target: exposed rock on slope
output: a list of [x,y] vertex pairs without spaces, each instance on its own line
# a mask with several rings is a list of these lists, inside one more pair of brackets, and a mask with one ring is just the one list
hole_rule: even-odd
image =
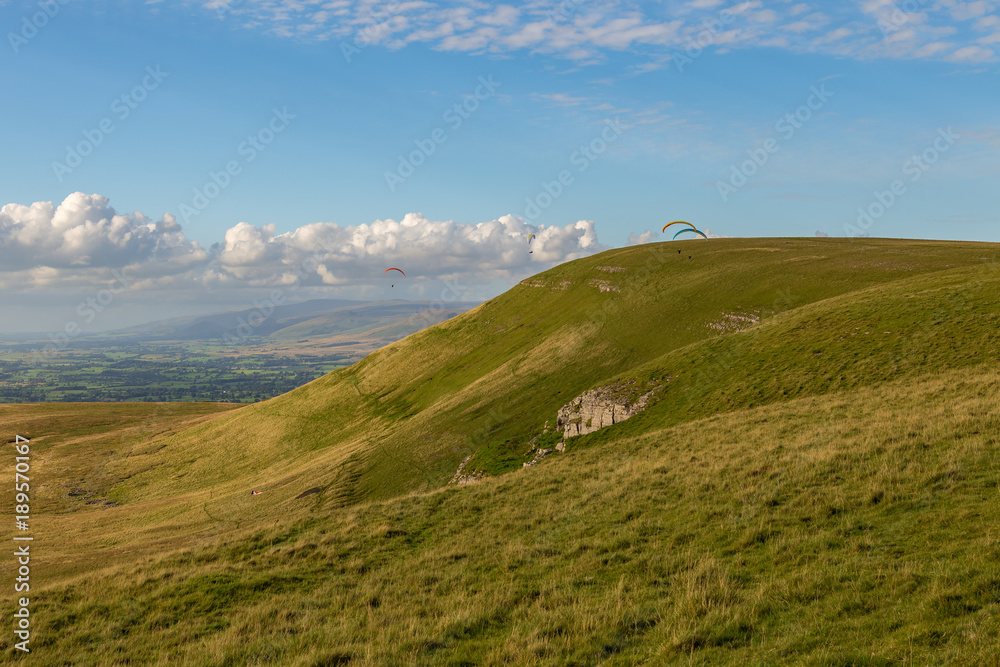
[[588,281],[589,285],[596,287],[602,292],[616,292],[620,291],[619,287],[606,280],[592,279]]
[[482,471],[473,471],[466,474],[465,468],[473,456],[470,454],[461,462],[457,471],[449,483],[461,486],[475,482],[484,477],[485,473]]
[[572,282],[568,280],[563,280],[558,282],[535,279],[523,280],[518,284],[529,287],[547,287],[553,290],[568,290],[571,285],[572,287]]
[[628,398],[627,385],[611,385],[586,392],[558,410],[557,428],[562,429],[565,438],[586,434],[625,420],[641,412],[645,407],[655,388],[635,399]]
[[709,323],[708,327],[714,330],[722,333],[726,333],[744,330],[758,323],[761,320],[759,310],[751,313],[734,313],[724,312],[719,320]]

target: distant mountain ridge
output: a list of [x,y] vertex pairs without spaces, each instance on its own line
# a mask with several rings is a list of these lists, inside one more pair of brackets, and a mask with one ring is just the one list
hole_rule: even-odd
[[[122,338],[141,338],[146,341],[163,340],[193,341],[222,339],[228,335],[243,338],[250,336],[287,338],[287,333],[300,337],[320,335],[335,335],[351,331],[360,333],[393,324],[399,324],[424,311],[439,313],[414,329],[418,329],[446,318],[439,317],[443,310],[457,315],[475,306],[479,302],[455,302],[444,309],[434,308],[432,302],[388,301],[361,301],[330,299],[317,299],[298,303],[270,306],[266,305],[242,310],[213,314],[172,318],[111,331],[100,335]],[[294,332],[284,331],[296,327]]]

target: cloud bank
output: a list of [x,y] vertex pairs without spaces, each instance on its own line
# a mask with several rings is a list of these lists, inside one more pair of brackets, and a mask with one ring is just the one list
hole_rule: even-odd
[[[0,288],[11,294],[53,289],[64,293],[93,291],[124,273],[129,279],[128,291],[215,291],[296,286],[330,297],[358,295],[360,291],[385,289],[383,270],[390,266],[403,267],[411,286],[461,276],[466,285],[515,281],[559,263],[605,250],[598,241],[593,221],[580,221],[563,227],[530,225],[512,214],[476,224],[429,220],[419,213],[409,213],[400,220],[386,219],[350,227],[320,221],[277,235],[274,223],[258,227],[240,221],[225,232],[223,240],[207,249],[188,239],[170,213],[155,221],[138,212],[119,214],[102,195],[75,192],[61,203],[7,204],[0,209]],[[529,253],[527,233],[535,234]]]

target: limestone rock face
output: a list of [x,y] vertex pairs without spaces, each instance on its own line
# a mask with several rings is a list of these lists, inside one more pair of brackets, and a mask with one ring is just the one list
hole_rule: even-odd
[[618,387],[604,387],[586,392],[561,408],[558,412],[557,421],[557,428],[562,429],[564,438],[587,434],[630,418],[643,410],[653,392],[651,391],[631,402],[621,397],[622,393]]

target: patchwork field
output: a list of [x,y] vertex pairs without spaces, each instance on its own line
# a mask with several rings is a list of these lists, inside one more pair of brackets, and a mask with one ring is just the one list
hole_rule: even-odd
[[323,300],[276,307],[268,316],[252,311],[182,318],[101,334],[87,335],[57,344],[45,337],[0,341],[0,403],[139,401],[151,402],[202,401],[249,403],[264,400],[287,392],[338,368],[349,366],[384,345],[468,310],[474,304],[456,303],[447,309],[423,302],[353,302]]

